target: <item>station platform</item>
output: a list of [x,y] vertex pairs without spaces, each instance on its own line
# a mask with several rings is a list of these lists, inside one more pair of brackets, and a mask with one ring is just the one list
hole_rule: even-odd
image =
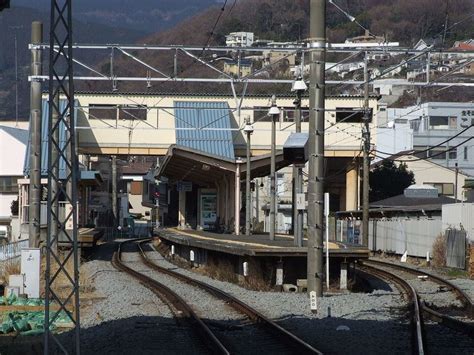
[[[268,234],[261,234],[248,236],[242,235],[222,234],[192,230],[182,230],[177,228],[155,229],[153,235],[159,238],[159,249],[170,258],[194,268],[198,268],[211,277],[240,284],[245,287],[260,290],[282,290],[284,285],[289,285],[294,289],[303,290],[306,283],[307,269],[307,243],[305,239],[303,247],[294,247],[292,235],[276,235],[275,240],[270,240]],[[330,284],[341,284],[340,289],[346,289],[355,261],[369,258],[369,250],[358,245],[353,245],[330,241],[329,250]]]
[[[175,228],[155,230],[155,235],[168,242],[236,255],[245,256],[288,256],[301,257],[307,255],[306,238],[303,242],[303,247],[297,247],[293,245],[293,236],[289,235],[276,235],[274,240],[269,240],[268,234],[258,234],[249,236],[243,235],[221,234],[202,231],[188,230],[182,230]],[[329,241],[329,256],[340,258],[360,258],[364,259],[369,257],[369,250],[358,245],[354,245]]]

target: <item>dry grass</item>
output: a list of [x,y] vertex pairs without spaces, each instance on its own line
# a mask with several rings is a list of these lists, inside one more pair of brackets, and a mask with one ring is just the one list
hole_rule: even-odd
[[20,264],[20,260],[18,259],[14,259],[16,260],[10,260],[0,263],[0,283],[3,284],[7,284],[9,279],[9,275],[11,275],[20,274],[21,270]]
[[[69,297],[73,290],[71,282],[66,274],[67,273],[72,280],[74,276],[73,256],[71,256],[67,261],[64,267],[65,271],[63,270],[59,271],[52,284],[51,288],[55,295],[63,301],[65,301],[67,297]],[[41,268],[42,279],[40,293],[41,297],[45,297],[45,284],[46,256],[42,255]],[[58,262],[52,258],[50,268],[50,277],[53,278],[56,274],[60,268],[60,266]],[[70,309],[75,308],[74,297],[72,297],[68,303]],[[63,263],[65,259],[65,253],[60,253],[59,260]]]
[[443,234],[439,234],[433,243],[432,248],[432,265],[436,267],[442,267],[446,266],[446,240]]

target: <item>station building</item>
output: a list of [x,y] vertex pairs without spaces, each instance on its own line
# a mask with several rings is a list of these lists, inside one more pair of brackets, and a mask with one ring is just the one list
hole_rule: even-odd
[[[240,230],[242,210],[245,205],[243,194],[247,173],[254,180],[265,181],[270,172],[271,131],[272,119],[268,114],[271,94],[238,96],[208,93],[204,94],[89,92],[76,92],[76,120],[77,150],[83,161],[90,161],[91,158],[117,156],[128,162],[130,157],[151,156],[159,158],[142,180],[144,200],[143,204],[151,208],[155,207],[161,223],[196,228],[212,229],[218,225],[224,230],[239,234]],[[326,190],[331,193],[331,210],[353,210],[358,208],[360,179],[359,172],[362,159],[361,148],[361,134],[364,100],[362,96],[327,96],[326,101],[325,124]],[[276,125],[276,159],[277,171],[290,165],[283,157],[282,146],[291,134],[295,132],[294,115],[294,95],[277,95],[277,104],[281,112]],[[242,129],[248,121],[255,129],[251,137],[251,170],[246,172],[246,136]],[[369,102],[371,113],[370,127],[374,130],[377,125],[378,97],[371,96]],[[302,97],[302,132],[308,132],[308,97]],[[291,187],[284,189],[286,195],[281,197],[281,201],[291,200]],[[23,201],[27,201],[28,187],[25,183]],[[377,135],[371,137],[372,146],[377,145]],[[91,213],[84,206],[83,212],[86,216]],[[47,115],[43,111],[43,121],[47,120]],[[89,196],[85,190],[84,199]]]

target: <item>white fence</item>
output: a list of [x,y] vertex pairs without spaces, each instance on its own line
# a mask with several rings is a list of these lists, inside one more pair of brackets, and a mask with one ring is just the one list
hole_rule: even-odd
[[6,261],[20,256],[21,254],[21,249],[26,248],[28,248],[30,242],[26,239],[21,241],[0,245],[0,262]]
[[426,257],[427,252],[432,252],[432,246],[435,239],[442,231],[442,222],[441,217],[435,217],[431,219],[425,218],[418,219],[414,218],[407,219],[405,218],[395,218],[384,220],[371,220],[369,224],[369,249],[375,251],[381,250],[388,252],[393,252],[397,254],[403,254],[406,250],[410,256],[422,257]]
[[[402,255],[406,250],[410,256],[422,257],[426,257],[427,252],[432,252],[432,246],[435,239],[442,231],[442,222],[441,217],[425,218],[402,218],[380,219],[370,219],[369,224],[369,249],[372,251],[380,251],[396,253]],[[338,241],[354,244],[362,244],[362,224],[361,220],[337,220],[334,239]]]
[[7,268],[18,263],[19,266],[20,260],[18,259],[21,255],[21,249],[29,247],[29,241],[26,239],[21,241],[0,245],[0,274],[3,274],[6,268]]

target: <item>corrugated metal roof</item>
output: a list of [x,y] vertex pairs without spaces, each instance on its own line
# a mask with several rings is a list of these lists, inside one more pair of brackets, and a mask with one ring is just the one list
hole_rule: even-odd
[[[48,125],[49,119],[49,107],[48,100],[44,99],[42,101],[42,110],[41,133],[41,177],[47,177],[48,171],[48,135],[49,129]],[[26,151],[24,165],[24,172],[25,176],[29,175],[30,165],[30,141],[29,139]],[[59,144],[61,149],[64,147],[66,139],[66,132],[65,125],[61,122],[59,128]],[[60,159],[59,170],[59,175],[60,179],[64,179],[66,176],[65,168],[66,170],[66,164],[64,159]],[[66,108],[67,101],[62,99],[61,99],[59,103],[59,108],[61,112]],[[31,136],[31,123],[29,135]],[[75,105],[78,103],[76,101]]]
[[[176,145],[190,148],[204,152],[213,155],[223,157],[230,159],[235,159],[232,135],[230,130],[224,130],[231,128],[230,114],[229,107],[227,102],[206,102],[184,101],[174,101],[175,120],[177,128],[196,128],[198,129],[180,130],[176,130]],[[215,128],[223,130],[198,130],[201,128]]]

